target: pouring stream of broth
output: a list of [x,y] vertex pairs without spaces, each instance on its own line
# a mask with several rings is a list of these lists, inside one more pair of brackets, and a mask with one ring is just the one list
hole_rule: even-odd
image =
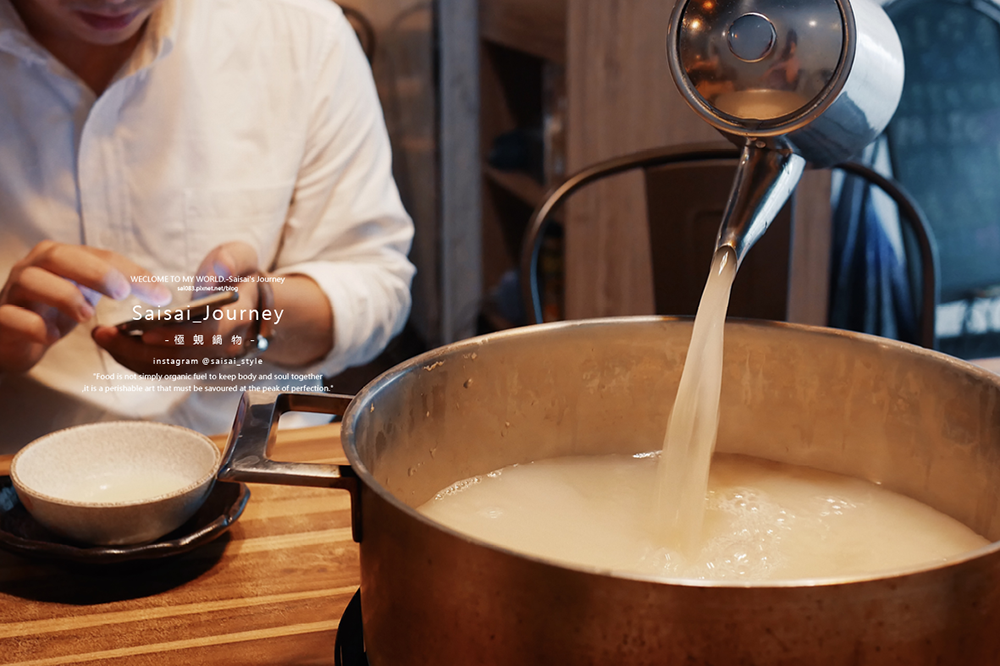
[[692,335],[675,402],[668,424],[659,465],[654,516],[656,530],[665,544],[670,544],[686,555],[696,553],[700,545],[710,465],[717,435],[722,374],[723,334],[730,293],[737,269],[736,255],[730,247],[724,246],[714,254],[711,270],[695,318]]

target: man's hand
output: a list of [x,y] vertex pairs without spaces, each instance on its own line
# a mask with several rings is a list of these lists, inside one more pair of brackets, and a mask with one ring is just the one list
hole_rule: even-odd
[[26,257],[14,265],[0,294],[0,372],[25,372],[40,360],[50,346],[67,334],[78,324],[91,318],[102,295],[121,300],[133,294],[153,306],[167,305],[171,298],[169,290],[155,282],[131,282],[130,276],[152,277],[148,271],[116,253],[96,248],[43,241],[32,249]]
[[[251,281],[229,282],[230,278],[237,278],[251,275],[259,271],[256,251],[245,242],[231,242],[216,247],[205,257],[197,271],[198,276],[214,276],[217,284],[239,286],[239,300],[220,309],[217,317],[197,324],[178,323],[149,330],[140,337],[121,333],[113,326],[96,327],[92,334],[96,343],[109,352],[117,362],[140,374],[185,374],[201,369],[196,365],[175,365],[162,363],[163,359],[183,359],[204,363],[205,359],[231,358],[242,354],[243,343],[253,336],[257,323],[249,318],[249,313],[257,308],[257,285]],[[214,336],[221,336],[222,344],[213,344]],[[195,336],[201,336],[199,344],[195,344]]]

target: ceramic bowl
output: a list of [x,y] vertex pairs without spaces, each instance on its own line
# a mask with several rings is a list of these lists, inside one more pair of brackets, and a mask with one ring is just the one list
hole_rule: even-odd
[[218,447],[205,435],[180,427],[141,421],[118,421],[75,426],[46,435],[30,443],[15,456],[11,464],[11,479],[21,502],[34,519],[53,532],[78,542],[102,545],[140,544],[153,541],[183,525],[202,504],[213,486],[221,457]]

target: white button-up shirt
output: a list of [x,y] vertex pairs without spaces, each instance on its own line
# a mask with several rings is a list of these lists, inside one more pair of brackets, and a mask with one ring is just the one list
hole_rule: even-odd
[[[390,147],[370,70],[351,27],[330,0],[168,0],[154,13],[131,60],[100,97],[33,40],[8,0],[0,0],[0,277],[42,239],[106,248],[121,254],[181,287],[211,248],[228,241],[244,241],[255,248],[265,271],[307,275],[318,283],[333,305],[335,346],[329,357],[304,372],[330,375],[373,358],[402,326],[409,312],[413,267],[406,258],[414,230],[392,179]],[[42,424],[28,429],[32,435],[78,421],[120,417],[156,419],[215,433],[231,426],[239,394],[162,391],[154,380],[137,379],[92,342],[89,325],[82,325],[52,347],[27,377],[0,377],[0,433],[16,422]],[[130,318],[135,299],[119,303],[106,298],[98,305],[95,323],[113,324]],[[254,374],[275,370],[266,366],[255,366]],[[125,380],[98,379],[121,373]]]

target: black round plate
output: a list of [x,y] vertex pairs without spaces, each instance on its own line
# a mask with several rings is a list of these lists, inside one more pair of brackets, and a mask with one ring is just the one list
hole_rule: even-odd
[[78,544],[53,534],[33,519],[20,502],[8,476],[0,476],[0,548],[25,557],[89,564],[111,564],[139,560],[148,560],[172,556],[189,551],[216,538],[225,532],[241,515],[250,495],[248,487],[241,483],[216,482],[207,499],[194,516],[178,529],[151,543],[132,546],[95,546]]

